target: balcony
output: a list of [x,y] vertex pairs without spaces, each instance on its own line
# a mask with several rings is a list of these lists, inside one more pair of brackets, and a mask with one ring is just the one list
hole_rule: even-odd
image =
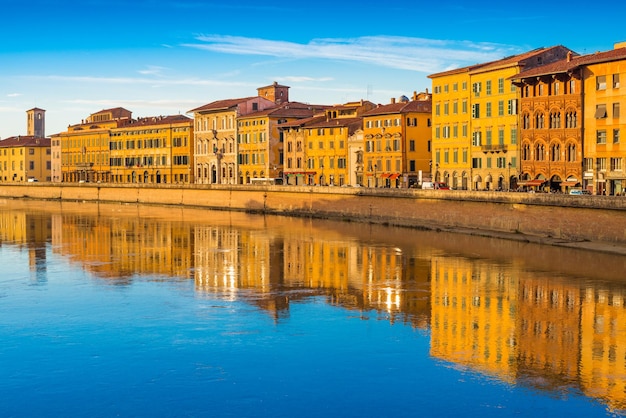
[[503,144],[491,144],[489,145],[483,145],[482,144],[481,149],[483,153],[489,153],[487,152],[494,153],[498,153],[502,152],[503,153],[507,153],[508,149],[507,145]]

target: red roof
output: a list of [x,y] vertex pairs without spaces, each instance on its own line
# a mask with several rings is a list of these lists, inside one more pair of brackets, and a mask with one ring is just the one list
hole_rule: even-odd
[[13,136],[0,141],[0,147],[51,147],[51,140],[50,138],[30,136]]

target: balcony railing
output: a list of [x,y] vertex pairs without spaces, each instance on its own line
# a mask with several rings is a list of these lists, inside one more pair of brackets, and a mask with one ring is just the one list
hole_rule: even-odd
[[501,152],[505,153],[509,150],[508,149],[507,145],[503,144],[492,144],[488,145],[483,145],[481,146],[481,150],[486,153],[489,152]]

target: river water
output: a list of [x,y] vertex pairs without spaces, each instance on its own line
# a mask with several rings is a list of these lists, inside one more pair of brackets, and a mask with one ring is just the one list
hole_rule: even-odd
[[0,201],[0,417],[62,416],[67,417],[277,417],[556,416],[583,417],[626,416],[626,258],[622,256],[463,235],[359,224],[191,209],[109,204]]

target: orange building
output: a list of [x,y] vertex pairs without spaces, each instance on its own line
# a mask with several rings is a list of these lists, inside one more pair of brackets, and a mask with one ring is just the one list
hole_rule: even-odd
[[406,188],[420,182],[424,173],[430,178],[431,152],[431,95],[427,92],[418,94],[415,92],[410,100],[405,95],[396,100],[392,99],[390,104],[379,106],[363,114],[364,154],[364,165],[369,187],[389,187],[394,188],[401,187]]

